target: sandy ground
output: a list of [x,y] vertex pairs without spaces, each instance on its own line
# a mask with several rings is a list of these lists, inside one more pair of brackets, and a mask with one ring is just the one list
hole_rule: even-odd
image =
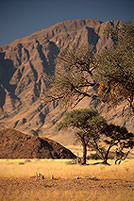
[[[31,194],[38,192],[42,192],[43,194],[46,192],[51,194],[51,193],[55,191],[61,192],[61,194],[66,191],[66,192],[70,191],[75,192],[109,192],[109,194],[115,193],[117,194],[122,192],[126,192],[126,199],[124,196],[124,201],[133,201],[134,199],[134,181],[115,180],[107,179],[87,178],[83,178],[75,179],[77,178],[69,179],[63,179],[59,178],[49,179],[43,179],[40,177],[33,176],[33,177],[23,179],[21,178],[0,178],[0,201],[11,201],[18,200],[22,198],[22,200],[28,200],[25,196],[24,197],[24,193]],[[29,200],[49,200],[44,198],[40,196],[38,198],[34,199],[34,195]],[[54,200],[56,200],[62,201],[62,199],[58,198]],[[118,199],[122,201],[123,201],[123,198]],[[96,200],[100,200],[97,197]],[[111,200],[109,199],[107,198],[107,201]],[[112,200],[113,198],[110,199]]]
[[[0,161],[0,201],[134,201],[134,159],[128,159],[124,161],[119,165],[114,165],[114,161],[109,161],[112,166],[101,165],[103,164],[95,165],[93,163],[97,161],[88,161],[89,165],[84,166],[80,165],[72,164],[72,160],[48,160],[44,159],[36,160],[8,160],[4,159]],[[36,173],[40,173],[44,175],[44,180],[40,176],[36,176]],[[55,177],[52,180],[52,175]],[[78,174],[79,178],[76,178]]]

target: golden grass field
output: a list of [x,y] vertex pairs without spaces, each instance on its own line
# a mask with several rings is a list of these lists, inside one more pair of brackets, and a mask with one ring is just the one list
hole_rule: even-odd
[[[22,159],[16,160],[4,159],[0,161],[0,201],[78,201],[130,201],[134,201],[134,159],[128,159],[124,161],[119,165],[114,165],[114,161],[109,161],[112,166],[101,165],[103,164],[95,165],[92,164],[97,161],[89,160],[88,163],[90,165],[83,166],[81,165],[71,164],[71,160],[34,159]],[[36,172],[43,174],[45,178],[43,181],[40,177],[36,177]],[[55,177],[52,181],[52,174]],[[79,175],[79,179],[75,178]]]
[[118,167],[118,165],[114,165],[114,161],[110,160],[108,161],[113,165],[109,166],[108,166],[100,164],[96,165],[91,165],[97,161],[93,160],[89,160],[88,163],[89,165],[84,166],[80,165],[71,164],[71,160],[62,159],[58,160],[48,159],[18,159],[14,160],[10,159],[2,159],[4,160],[0,160],[0,177],[17,178],[28,178],[34,176],[36,176],[36,172],[43,174],[47,179],[51,178],[52,174],[55,178],[65,178],[63,179],[75,178],[76,176],[83,177],[96,177],[100,179],[119,179],[130,180],[134,180],[134,159],[130,160],[126,160],[122,162]]

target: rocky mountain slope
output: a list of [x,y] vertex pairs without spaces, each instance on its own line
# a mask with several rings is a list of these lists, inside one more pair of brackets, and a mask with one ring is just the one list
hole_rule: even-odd
[[[55,62],[56,57],[62,49],[70,46],[73,44],[86,43],[90,43],[94,45],[97,53],[102,50],[102,49],[112,47],[114,42],[103,35],[104,28],[109,24],[116,27],[120,21],[115,21],[101,22],[97,20],[74,20],[61,23],[59,23],[47,29],[41,30],[27,37],[15,41],[8,45],[2,46],[0,48],[0,128],[14,128],[30,134],[37,135],[46,136],[61,142],[63,137],[65,144],[70,137],[64,134],[64,138],[60,133],[57,134],[54,128],[57,121],[59,121],[63,114],[63,112],[57,105],[53,104],[50,106],[42,104],[41,98],[41,94],[44,93],[46,86],[44,79],[44,74],[53,74],[57,65]],[[118,123],[123,125],[124,123],[132,131],[134,127],[129,120],[126,121],[121,115],[119,107],[116,111],[110,111],[110,117],[109,115],[103,106],[100,109],[102,114],[110,121]],[[79,107],[89,107],[91,103],[89,99],[85,99],[84,102],[80,103]]]
[[42,158],[65,159],[72,159],[77,157],[69,150],[64,147],[58,143],[52,140],[45,138],[44,139],[36,136],[32,136],[21,133],[23,132],[18,131],[15,129],[4,129],[0,131],[0,158],[3,159],[5,158],[10,159],[19,159],[30,158],[28,159],[35,158]]

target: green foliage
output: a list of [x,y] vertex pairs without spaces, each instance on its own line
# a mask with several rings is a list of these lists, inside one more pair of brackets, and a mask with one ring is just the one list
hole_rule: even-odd
[[64,125],[66,126],[70,126],[83,129],[86,128],[87,128],[87,126],[94,117],[98,117],[99,115],[97,111],[96,110],[82,109],[75,109],[77,110],[73,110],[70,112],[65,113],[64,121]]
[[93,92],[92,88],[99,83],[99,91],[98,96],[101,101],[108,103],[112,106],[120,104],[120,102],[125,100],[129,105],[133,112],[134,112],[134,61],[134,23],[130,21],[126,23],[119,23],[117,27],[110,26],[105,28],[105,34],[109,37],[111,37],[114,42],[114,47],[108,50],[104,50],[100,53],[94,55],[94,47],[90,45],[74,45],[70,48],[65,48],[67,49],[61,51],[57,58],[57,62],[58,64],[56,69],[55,76],[49,81],[48,90],[45,94],[45,103],[53,101],[57,101],[61,105],[66,107],[70,106],[74,106],[80,102],[84,97],[89,97],[96,101],[96,96]]
[[57,63],[58,63],[54,78],[52,80],[50,84],[51,88],[48,88],[48,90],[45,95],[45,100],[46,102],[50,102],[54,100],[60,102],[60,106],[61,105],[65,107],[75,104],[76,104],[80,101],[86,96],[91,97],[91,92],[90,94],[89,88],[95,85],[94,81],[92,79],[93,72],[94,68],[91,64],[93,59],[93,54],[94,50],[92,46],[86,45],[82,45],[76,46],[78,45],[74,45],[72,47],[61,51],[57,58]]
[[134,23],[130,22],[127,23],[121,24],[120,23],[116,31],[113,27],[108,27],[106,31],[115,41],[116,43],[115,48],[107,50],[102,51],[99,55],[96,56],[96,66],[98,67],[96,72],[94,76],[97,82],[99,82],[101,90],[100,91],[99,96],[102,101],[115,105],[120,104],[120,101],[127,100],[131,109],[134,111],[134,105],[133,107],[134,97],[134,44]]
[[57,126],[58,130],[62,129],[63,128],[70,127],[75,128],[76,132],[75,133],[76,137],[78,138],[82,136],[83,136],[86,138],[87,135],[87,141],[89,141],[88,137],[89,138],[93,137],[97,137],[106,124],[106,122],[103,117],[99,116],[97,110],[89,109],[78,109],[74,110],[70,111],[72,112],[67,112],[65,113],[63,122],[60,122]]
[[86,162],[87,147],[88,147],[93,150],[95,150],[97,155],[98,155],[106,164],[109,157],[110,151],[114,146],[119,148],[120,146],[121,150],[126,149],[132,149],[134,146],[134,134],[128,132],[126,128],[124,127],[117,126],[112,124],[108,125],[104,118],[100,116],[96,110],[84,109],[78,109],[65,113],[63,121],[58,124],[58,130],[63,129],[68,127],[72,127],[74,130],[74,135],[78,141],[82,144],[83,148],[83,151],[84,165]]
[[77,109],[69,112],[65,113],[63,122],[59,124],[58,123],[58,128],[62,129],[64,128],[71,127],[75,130],[74,134],[77,140],[78,141],[82,144],[83,148],[83,163],[85,164],[86,162],[87,146],[92,146],[92,144],[94,149],[95,149],[95,145],[93,145],[94,140],[96,143],[100,138],[101,134],[102,134],[105,127],[107,125],[106,122],[103,117],[99,116],[98,112],[96,110],[86,109]]

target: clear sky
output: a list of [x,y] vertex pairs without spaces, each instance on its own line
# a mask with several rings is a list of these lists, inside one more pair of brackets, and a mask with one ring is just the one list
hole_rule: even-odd
[[8,44],[14,40],[30,35],[35,32],[41,29],[47,28],[57,23],[74,19],[97,19],[101,21],[116,20],[126,21],[130,19],[130,20],[134,20],[134,0],[0,0],[0,45]]

